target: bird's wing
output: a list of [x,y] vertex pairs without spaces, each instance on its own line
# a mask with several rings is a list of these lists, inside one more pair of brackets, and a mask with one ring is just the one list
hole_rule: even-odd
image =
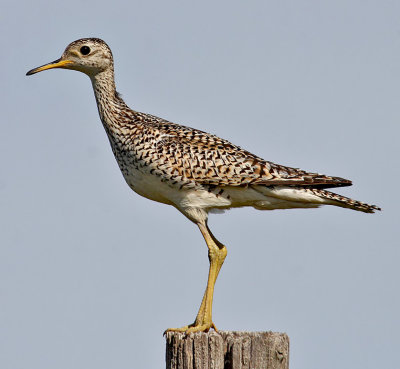
[[179,177],[190,180],[202,185],[225,186],[241,186],[258,185],[273,186],[277,185],[304,186],[323,188],[346,186],[351,185],[351,181],[342,178],[323,175],[316,173],[311,173],[295,168],[279,165],[266,161],[228,141],[207,133],[187,127],[175,125],[168,122],[163,128],[159,126],[162,132],[154,148],[157,156],[164,167],[168,166],[173,177]]

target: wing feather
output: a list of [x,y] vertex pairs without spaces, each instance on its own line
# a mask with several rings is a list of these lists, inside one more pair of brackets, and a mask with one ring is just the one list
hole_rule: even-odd
[[326,188],[352,185],[351,181],[343,178],[328,176],[316,173],[307,172],[299,169],[276,164],[265,160],[225,140],[213,135],[187,127],[165,122],[165,124],[158,124],[157,128],[161,131],[163,138],[157,142],[156,149],[159,158],[165,158],[171,167],[172,172],[188,180],[194,181],[198,184],[218,186],[242,186],[259,185],[272,186],[283,185],[304,186],[316,188]]

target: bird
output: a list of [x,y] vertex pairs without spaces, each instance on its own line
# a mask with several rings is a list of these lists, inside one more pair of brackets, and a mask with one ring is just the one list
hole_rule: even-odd
[[100,118],[109,140],[114,155],[125,180],[132,190],[148,199],[173,206],[198,227],[208,247],[209,269],[207,284],[197,315],[193,323],[177,328],[169,328],[165,332],[173,331],[189,333],[196,332],[207,332],[211,329],[217,330],[212,318],[212,306],[215,282],[227,255],[227,248],[212,233],[208,225],[208,213],[222,212],[228,209],[248,206],[260,210],[303,208],[316,208],[322,205],[332,205],[372,214],[381,208],[331,192],[325,189],[353,185],[350,180],[339,177],[324,175],[282,165],[265,160],[234,144],[213,134],[171,122],[153,115],[133,110],[127,106],[115,87],[113,55],[109,46],[100,38],[82,38],[69,44],[59,59],[28,71],[28,75],[55,68],[75,70],[86,74],[91,81]]

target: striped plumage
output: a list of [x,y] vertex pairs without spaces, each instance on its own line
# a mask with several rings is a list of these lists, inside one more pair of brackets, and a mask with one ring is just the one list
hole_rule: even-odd
[[370,213],[380,209],[373,205],[369,205],[325,190],[326,188],[352,185],[351,181],[338,177],[333,177],[275,164],[256,156],[229,142],[214,135],[192,128],[172,123],[160,118],[131,110],[124,102],[115,89],[112,51],[102,40],[93,38],[76,40],[68,46],[60,59],[30,71],[26,74],[33,74],[40,71],[53,68],[61,68],[78,70],[88,75],[91,79],[100,116],[121,171],[129,186],[139,194],[150,199],[174,206],[199,226],[209,248],[210,272],[206,291],[195,323],[178,330],[190,331],[207,330],[214,326],[211,319],[212,299],[214,284],[226,254],[226,248],[211,233],[207,225],[208,212],[228,209],[234,207],[251,206],[262,210],[317,207],[321,205],[333,205]]
[[[136,191],[135,184],[130,181],[132,168],[141,173],[136,175],[149,175],[158,177],[160,181],[179,191],[206,191],[214,195],[229,200],[229,204],[221,201],[221,207],[250,206],[262,209],[262,200],[256,195],[253,202],[245,196],[244,203],[240,198],[243,192],[252,189],[267,196],[280,197],[280,190],[287,188],[292,190],[294,195],[291,203],[281,203],[282,208],[319,206],[323,203],[347,207],[366,212],[372,212],[378,208],[330,192],[322,189],[332,187],[347,186],[351,185],[351,181],[338,177],[332,177],[275,164],[264,160],[216,136],[191,128],[171,123],[160,118],[130,110],[128,114],[124,109],[123,115],[127,121],[126,126],[109,133],[111,145],[121,169],[128,183]],[[119,118],[115,123],[120,125],[123,119]],[[306,200],[311,195],[319,198]],[[132,157],[126,152],[135,153]],[[297,193],[299,199],[294,199]],[[218,207],[213,202],[213,208]],[[151,198],[150,194],[144,196]],[[206,205],[204,210],[209,210]]]

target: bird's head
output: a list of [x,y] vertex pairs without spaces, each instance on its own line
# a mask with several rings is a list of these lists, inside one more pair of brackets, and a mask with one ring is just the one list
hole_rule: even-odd
[[97,74],[113,67],[113,58],[111,50],[103,40],[95,38],[84,38],[75,41],[69,44],[60,58],[52,62],[33,69],[27,72],[27,75],[31,75],[48,69],[59,68],[76,70],[84,73],[91,77],[95,76]]

